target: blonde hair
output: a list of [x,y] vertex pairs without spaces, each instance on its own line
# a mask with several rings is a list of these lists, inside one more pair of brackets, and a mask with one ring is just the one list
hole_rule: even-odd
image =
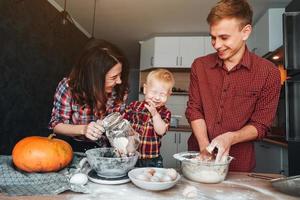
[[173,87],[175,83],[175,81],[173,75],[169,70],[163,69],[158,69],[151,71],[147,76],[146,80],[146,84],[150,84],[152,80],[157,80],[161,82],[167,86],[168,88],[169,86],[169,92],[171,92]]
[[207,21],[209,25],[211,25],[225,18],[235,18],[241,21],[240,22],[241,29],[248,24],[252,25],[252,20],[253,12],[251,7],[247,1],[248,0],[221,0],[212,8],[207,18]]

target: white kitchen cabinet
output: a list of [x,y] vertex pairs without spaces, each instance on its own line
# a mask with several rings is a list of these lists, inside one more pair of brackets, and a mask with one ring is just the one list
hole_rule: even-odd
[[255,170],[253,171],[260,173],[274,173],[288,175],[288,160],[287,148],[284,147],[276,144],[272,144],[264,141],[258,141],[260,142],[255,142],[256,165]]
[[153,65],[151,66],[158,67],[166,67],[166,68],[174,66],[179,66],[180,59],[179,52],[179,38],[177,37],[155,37],[154,40],[154,50]]
[[188,149],[187,141],[191,134],[191,132],[182,132],[172,131],[168,131],[167,133],[162,139],[161,147],[160,151],[163,158],[163,163],[164,167],[169,168],[180,168],[180,162],[173,158],[173,155],[177,153],[187,151]]
[[160,37],[155,37],[145,41],[140,42],[141,46],[140,65],[140,70],[143,70],[153,68],[190,68],[193,61],[197,57],[205,55],[205,38],[207,37],[202,36],[188,37],[162,36]]
[[204,37],[183,37],[179,39],[179,56],[178,54],[179,59],[178,66],[181,67],[186,68],[190,68],[195,58],[202,56],[205,54],[205,50]]
[[163,166],[169,168],[175,168],[177,164],[176,158],[175,160],[173,157],[173,155],[177,153],[177,134],[179,133],[169,131],[165,136],[163,136],[161,143],[161,147],[160,151],[163,158]]
[[283,45],[283,32],[282,15],[284,12],[284,8],[271,8],[267,10],[267,11],[257,22],[253,27],[253,31],[247,43],[250,51],[255,52],[257,55],[262,56],[266,55],[266,54],[275,50],[281,46]]
[[142,52],[140,55],[140,66],[151,66],[153,65],[154,49],[154,38],[153,38],[141,43],[141,47],[140,51]]
[[204,46],[205,54],[205,55],[210,54],[216,52],[211,43],[211,37],[209,36],[205,37],[204,36],[204,40],[205,48]]
[[256,30],[254,25],[252,28],[252,31],[247,41],[247,44],[248,50],[254,53],[255,53],[256,49],[257,49],[256,46],[255,40],[256,36]]

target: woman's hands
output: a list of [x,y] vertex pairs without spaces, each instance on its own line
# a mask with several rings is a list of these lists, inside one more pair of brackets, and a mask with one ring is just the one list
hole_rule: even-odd
[[85,137],[91,140],[95,141],[99,139],[105,131],[105,129],[104,128],[101,120],[97,120],[96,122],[90,122],[83,130],[83,135],[85,135]]

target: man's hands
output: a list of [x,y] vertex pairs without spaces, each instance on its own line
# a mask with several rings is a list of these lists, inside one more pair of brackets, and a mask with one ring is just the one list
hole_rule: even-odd
[[206,147],[205,150],[204,148],[201,152],[200,150],[200,160],[203,161],[211,161],[216,159],[216,156],[214,152],[211,152],[211,153],[207,151]]
[[226,160],[229,154],[229,152],[230,148],[233,143],[233,136],[234,136],[233,132],[227,132],[225,133],[220,135],[213,139],[210,144],[206,147],[206,150],[211,153],[212,153],[215,148],[217,148],[218,152],[215,160],[217,162],[222,162]]
[[100,120],[95,121],[97,122],[91,122],[84,128],[82,132],[85,137],[91,140],[95,141],[99,139],[105,131],[104,127],[103,129],[102,121]]

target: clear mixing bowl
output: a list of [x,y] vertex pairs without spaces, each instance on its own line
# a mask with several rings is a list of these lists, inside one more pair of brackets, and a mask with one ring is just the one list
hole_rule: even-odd
[[137,151],[133,156],[123,157],[118,157],[115,152],[113,148],[93,148],[95,149],[90,149],[85,152],[87,156],[87,160],[92,169],[96,171],[97,175],[102,177],[109,178],[114,178],[123,177],[123,176],[127,175],[128,171],[134,168],[139,156]]
[[184,176],[189,179],[193,181],[204,183],[217,183],[222,182],[226,178],[228,171],[230,162],[232,161],[233,157],[229,156],[225,162],[205,161],[198,160],[197,157],[199,156],[199,152],[180,152],[182,153],[175,154],[174,157],[182,162],[181,165],[181,169]]

